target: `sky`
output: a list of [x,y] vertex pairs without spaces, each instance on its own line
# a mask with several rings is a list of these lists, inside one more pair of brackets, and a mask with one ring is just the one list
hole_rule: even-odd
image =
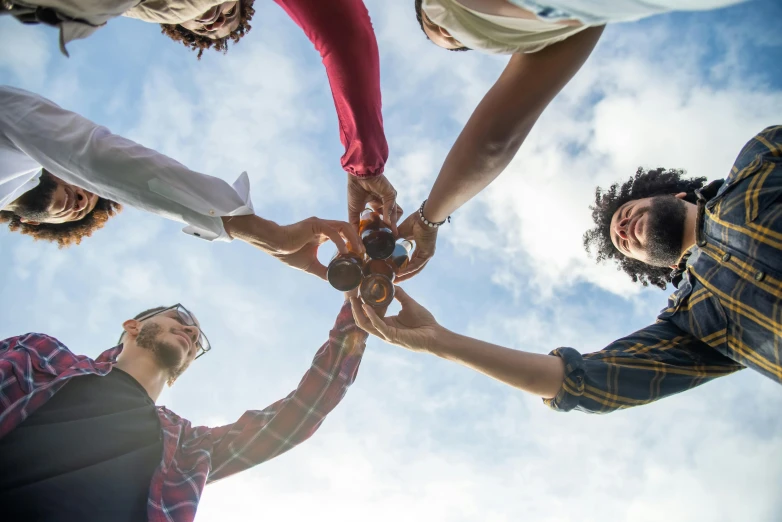
[[[206,487],[196,518],[198,522],[273,520],[364,521],[553,521],[779,522],[782,518],[782,387],[748,369],[654,404],[606,415],[552,412],[538,400],[452,363],[398,348],[371,337],[355,385],[310,441],[269,462]],[[742,145],[765,126],[782,123],[782,6],[774,0],[759,0],[714,12],[673,14],[608,27],[588,63],[547,109],[506,172],[441,230],[437,254],[424,271],[403,286],[448,329],[505,346],[541,353],[566,345],[588,353],[653,322],[671,290],[638,288],[611,265],[596,265],[581,246],[595,187],[629,178],[638,166],[679,168],[713,179],[725,177]],[[232,182],[243,170],[249,173],[256,213],[284,225],[312,216],[346,220],[346,197],[337,122],[324,70],[311,44],[276,4],[256,2],[252,31],[225,55],[207,52],[202,59],[161,35],[157,26],[130,19],[115,19],[88,39],[71,43],[69,60],[58,53],[55,32],[0,17],[0,49],[0,82],[31,90],[197,170]],[[198,425],[221,425],[237,419],[247,409],[262,409],[293,390],[334,322],[343,296],[314,277],[295,271],[240,242],[212,244],[181,233],[182,225],[128,208],[80,246],[62,250],[7,231],[0,232],[0,249],[5,267],[0,282],[5,308],[0,317],[0,339],[36,330],[55,336],[75,352],[95,356],[116,343],[124,320],[147,308],[181,302],[196,313],[213,347],[157,401]],[[390,151],[386,172],[407,212],[415,210],[427,194],[449,149],[469,115],[504,67],[508,58],[468,53],[449,53],[428,43],[416,24],[412,3],[366,0],[380,46],[384,120]]]

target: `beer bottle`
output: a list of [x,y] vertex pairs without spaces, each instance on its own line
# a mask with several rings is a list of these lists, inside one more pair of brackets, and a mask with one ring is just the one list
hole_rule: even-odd
[[389,261],[393,267],[395,274],[405,269],[410,259],[410,255],[413,246],[411,242],[407,240],[399,240],[395,245],[394,249],[389,259]]
[[359,291],[363,301],[373,307],[386,307],[393,301],[395,292],[394,281],[396,273],[407,266],[412,245],[408,240],[401,240],[395,246],[392,255],[385,259],[370,259],[366,261],[363,268],[364,275]]
[[362,277],[362,258],[357,254],[350,252],[343,254],[337,252],[330,262],[327,268],[327,278],[332,287],[340,291],[346,292],[354,289],[361,283]]
[[392,254],[395,246],[393,233],[382,220],[380,214],[369,208],[367,208],[360,214],[359,234],[364,245],[368,256],[373,259],[386,259]]

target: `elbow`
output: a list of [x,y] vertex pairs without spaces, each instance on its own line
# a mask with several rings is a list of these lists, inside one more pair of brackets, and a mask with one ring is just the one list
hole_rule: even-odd
[[497,136],[495,137],[489,136],[483,141],[478,152],[478,156],[481,157],[486,165],[502,167],[503,168],[514,158],[521,146],[524,140],[523,136],[510,135],[512,136]]

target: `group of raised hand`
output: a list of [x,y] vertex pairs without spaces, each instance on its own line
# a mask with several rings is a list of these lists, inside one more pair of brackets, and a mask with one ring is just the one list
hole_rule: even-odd
[[[393,238],[412,241],[415,250],[388,283],[402,310],[395,316],[384,317],[389,298],[372,307],[351,290],[327,339],[293,393],[261,410],[248,410],[236,423],[212,428],[196,425],[155,403],[167,383],[170,387],[195,360],[213,349],[195,315],[181,303],[149,309],[123,322],[119,343],[94,358],[76,354],[50,334],[32,333],[0,340],[0,512],[5,520],[157,520],[192,522],[205,485],[274,458],[311,437],[355,380],[368,332],[392,344],[451,360],[539,398],[554,410],[605,413],[642,405],[682,392],[748,367],[782,385],[782,162],[782,125],[763,129],[744,146],[726,179],[685,178],[681,169],[640,169],[624,183],[597,190],[591,211],[595,226],[585,234],[585,246],[597,250],[597,260],[612,260],[636,283],[664,288],[671,282],[678,287],[654,323],[588,354],[564,346],[544,355],[498,346],[449,331],[401,288],[392,286],[419,274],[435,254],[439,227],[504,171],[549,103],[581,68],[609,23],[631,21],[663,12],[719,8],[742,0],[413,0],[410,12],[432,43],[450,50],[477,50],[511,55],[505,70],[475,109],[448,154],[427,198],[403,219],[395,188],[383,173],[388,156],[381,111],[379,52],[363,0],[275,0],[307,35],[323,58],[339,120],[343,170],[347,173],[347,221],[312,218],[284,226],[256,215],[250,195],[250,177],[243,172],[233,184],[195,171],[31,92],[0,85],[0,220],[9,230],[66,247],[82,243],[127,205],[183,223],[185,234],[209,241],[241,240],[298,269],[327,280],[329,269],[317,259],[319,246],[332,240],[340,254],[363,256],[366,250],[359,233],[362,212],[368,207],[379,214]],[[162,33],[201,55],[206,50],[226,51],[247,34],[254,11],[252,0],[2,0],[0,12],[28,25],[38,23],[57,28],[62,53],[71,41],[88,37],[118,15],[162,24]]]

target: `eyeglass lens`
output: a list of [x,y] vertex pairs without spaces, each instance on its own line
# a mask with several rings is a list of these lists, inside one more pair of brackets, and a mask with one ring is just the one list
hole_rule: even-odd
[[[195,320],[188,310],[181,306],[177,306],[177,311],[180,316],[187,326],[197,326]],[[197,342],[200,349],[202,354],[210,349],[209,343],[198,326],[199,330],[199,334]]]

